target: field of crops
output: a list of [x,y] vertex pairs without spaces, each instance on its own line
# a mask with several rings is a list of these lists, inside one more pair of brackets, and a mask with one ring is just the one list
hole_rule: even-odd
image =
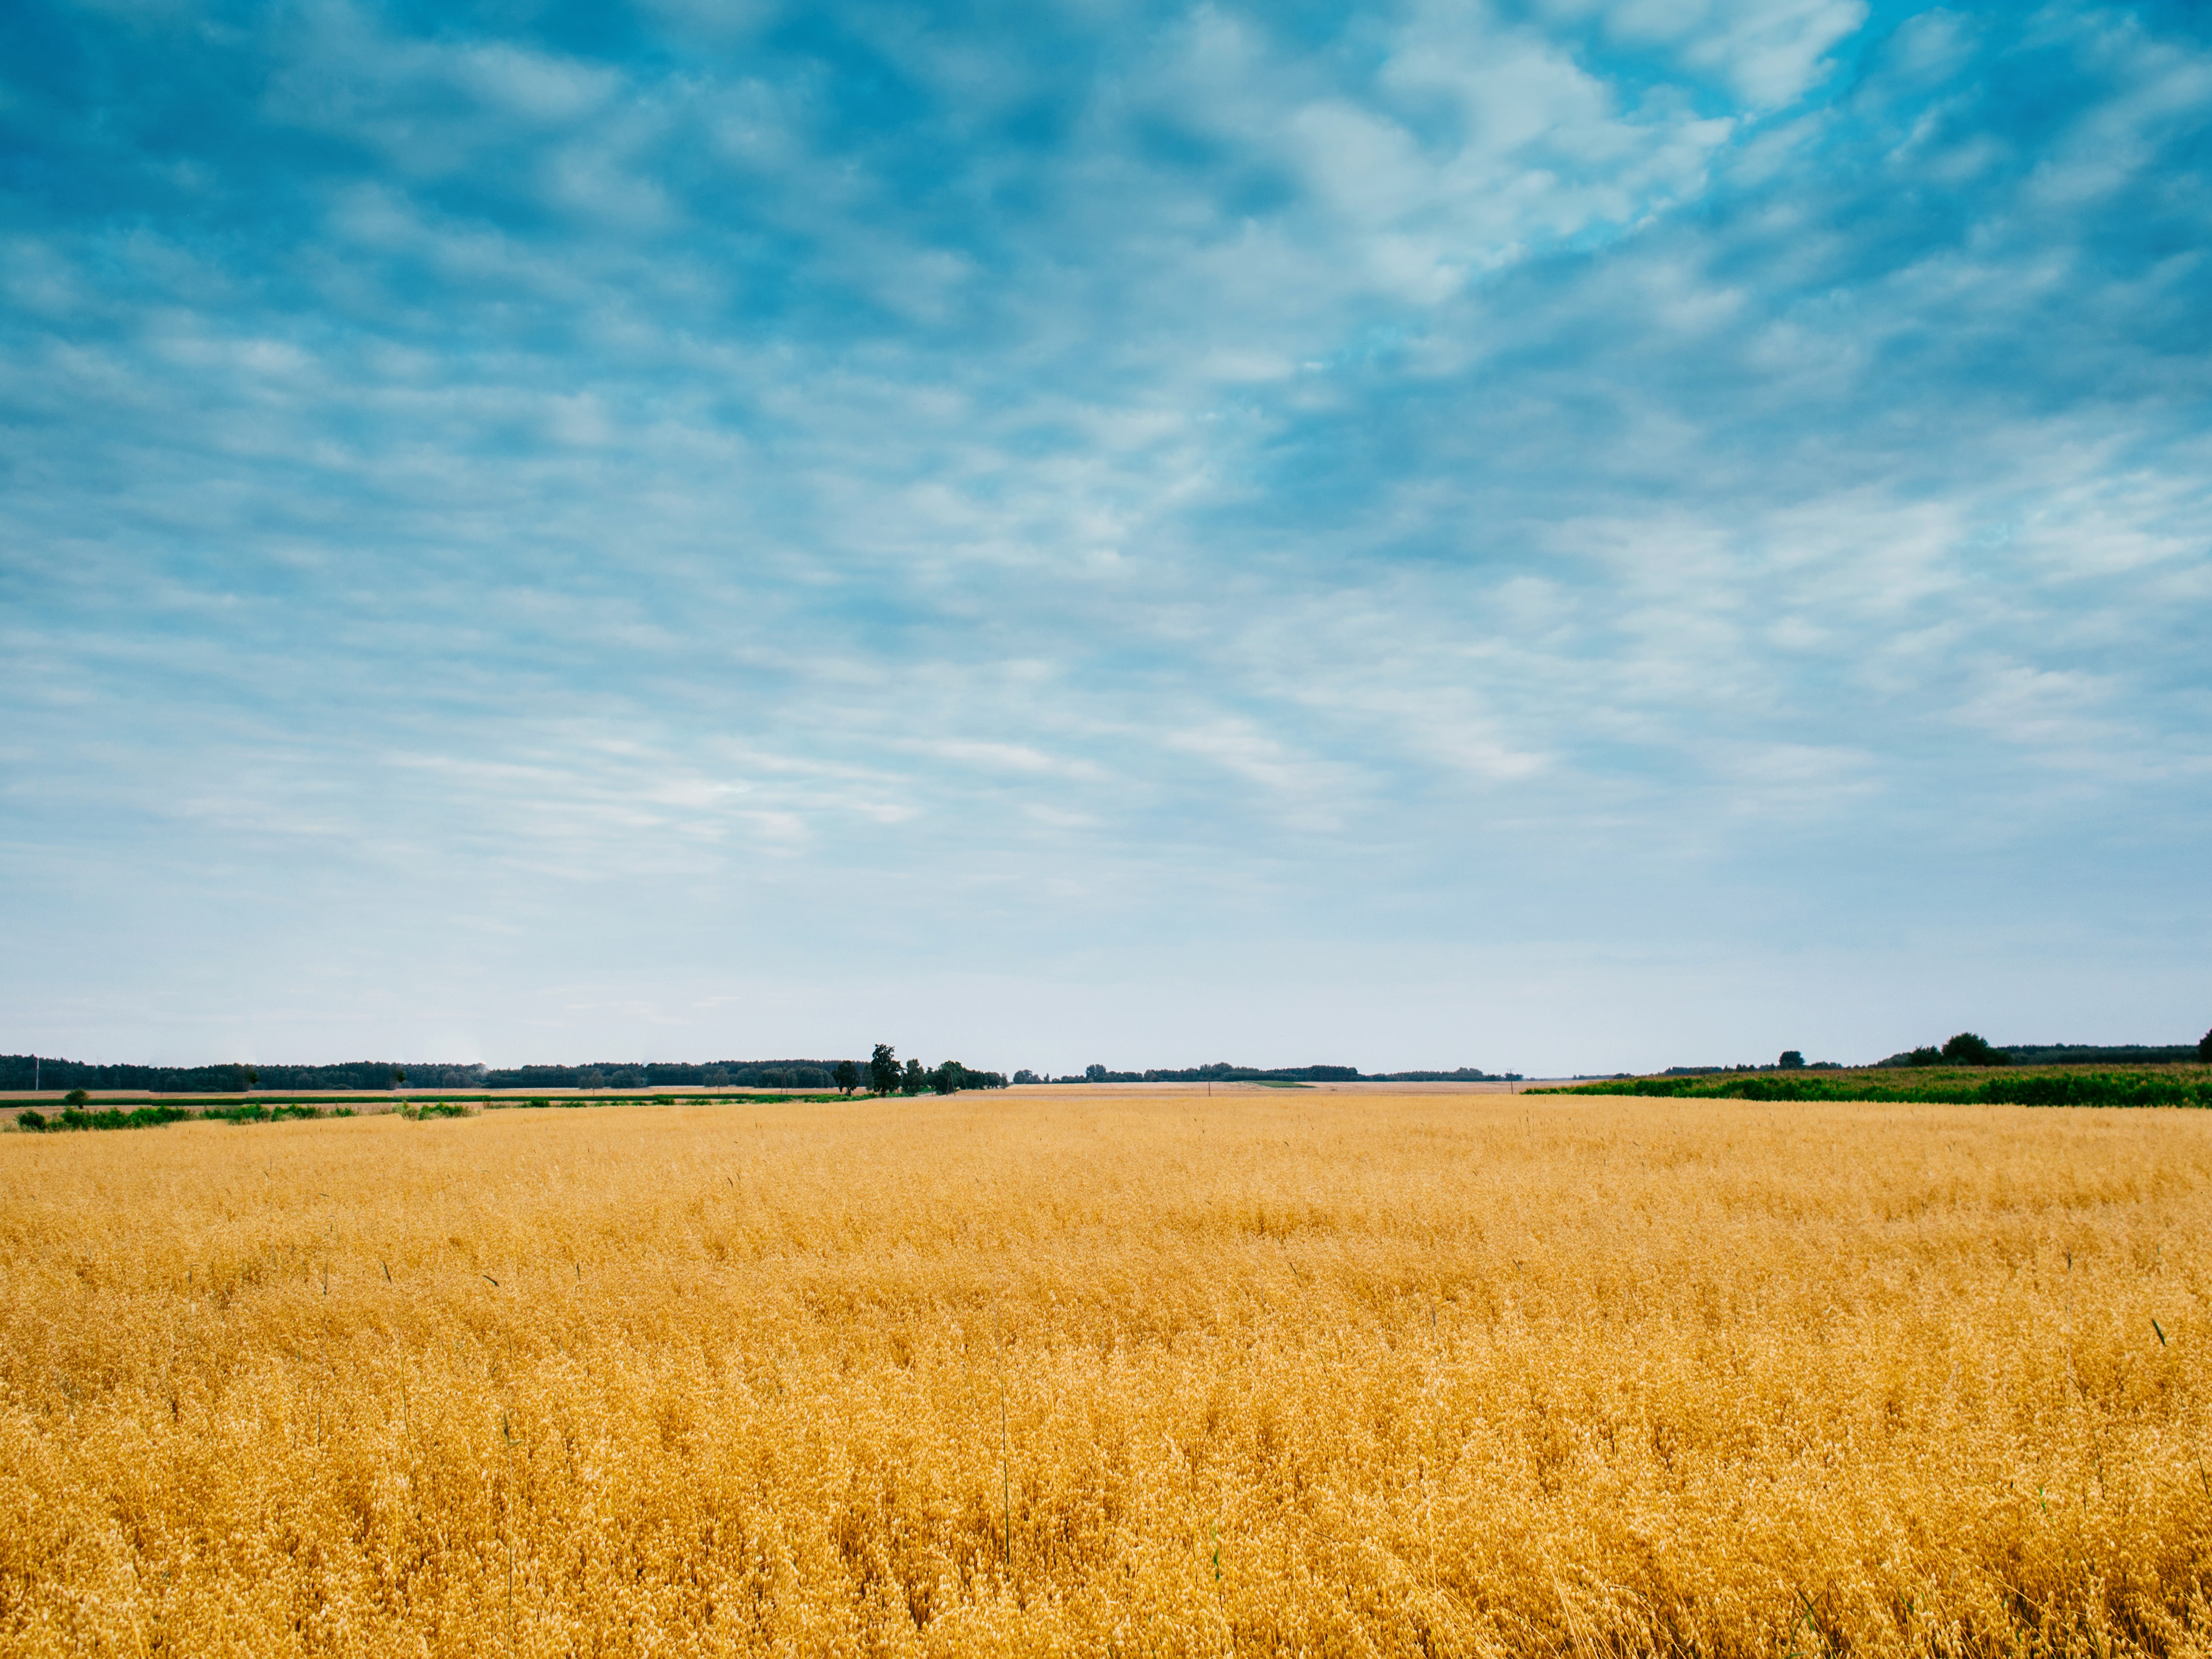
[[9,1654],[1274,1653],[2179,1653],[2212,1650],[2212,1116],[2196,1112],[1504,1096],[1117,1096],[1104,1089],[932,1099],[171,1126],[134,1134],[0,1135],[0,1650]]

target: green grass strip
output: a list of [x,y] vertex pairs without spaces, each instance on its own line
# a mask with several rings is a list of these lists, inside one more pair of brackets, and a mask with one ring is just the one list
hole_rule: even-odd
[[1936,1103],[2105,1107],[2212,1107],[2212,1073],[1986,1073],[1969,1080],[1954,1073],[1939,1080],[1862,1074],[1812,1077],[1765,1073],[1750,1076],[1624,1079],[1524,1091],[1531,1094],[1600,1095],[1693,1099],[1736,1099],[1778,1102],[1861,1101]]

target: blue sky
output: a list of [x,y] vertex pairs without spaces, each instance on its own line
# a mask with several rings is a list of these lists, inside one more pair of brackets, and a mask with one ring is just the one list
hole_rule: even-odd
[[1569,1070],[1883,1054],[1970,1026],[1998,1041],[2191,1041],[2212,1022],[2212,20],[2197,6],[1929,8],[1835,0],[1532,0],[1504,4],[1047,5],[62,5],[19,0],[0,22],[0,832],[7,1048],[114,1060],[723,1058],[900,1050],[1011,1069],[1239,1062]]

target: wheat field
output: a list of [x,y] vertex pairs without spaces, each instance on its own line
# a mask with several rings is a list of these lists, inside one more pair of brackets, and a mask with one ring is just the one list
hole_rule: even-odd
[[936,1101],[622,1109],[0,1138],[0,1650],[10,1654],[1616,1654],[2196,1653],[2212,1648],[2211,1310],[2206,1306],[2212,1121],[2189,1113],[1302,1093],[1140,1096],[1071,1089]]

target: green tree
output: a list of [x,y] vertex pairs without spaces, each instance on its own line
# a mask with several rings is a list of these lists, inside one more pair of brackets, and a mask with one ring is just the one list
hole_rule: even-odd
[[957,1060],[946,1060],[928,1073],[929,1085],[939,1096],[948,1096],[959,1091],[963,1085],[965,1068]]
[[832,1072],[833,1082],[842,1094],[848,1097],[853,1094],[859,1084],[859,1068],[850,1060],[840,1060],[836,1065]]
[[1790,1050],[1782,1052],[1778,1060],[1778,1068],[1786,1070],[1802,1069],[1806,1066],[1802,1051]]
[[872,1092],[880,1096],[895,1092],[899,1085],[901,1075],[894,1048],[890,1044],[878,1043],[874,1047],[868,1066],[869,1085]]
[[1942,1059],[1951,1064],[1972,1066],[1991,1066],[2008,1065],[2011,1056],[1996,1049],[1978,1035],[1970,1032],[1960,1032],[1946,1042],[1941,1051]]
[[2212,1065],[2212,1030],[2209,1030],[2197,1046],[2197,1052],[2200,1061]]
[[918,1060],[910,1058],[905,1063],[904,1069],[900,1078],[900,1087],[906,1095],[917,1095],[928,1086],[928,1073]]
[[70,1090],[64,1097],[64,1105],[74,1107],[82,1107],[88,1103],[89,1097],[88,1091],[81,1087]]

